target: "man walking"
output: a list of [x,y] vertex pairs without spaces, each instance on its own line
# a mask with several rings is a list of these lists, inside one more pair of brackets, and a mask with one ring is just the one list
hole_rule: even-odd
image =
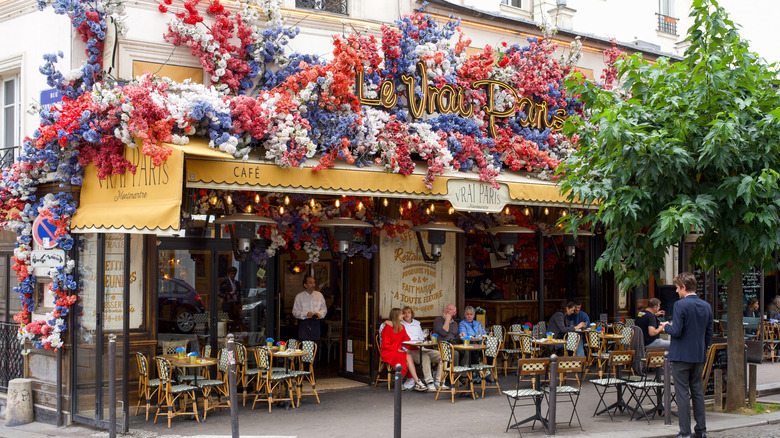
[[696,280],[692,273],[683,272],[673,280],[680,299],[674,305],[672,323],[666,322],[661,323],[662,329],[672,337],[668,357],[671,362],[678,408],[680,433],[678,437],[687,438],[691,437],[690,403],[692,400],[694,416],[696,422],[695,433],[698,438],[706,437],[705,405],[702,381],[702,373],[706,358],[706,353],[712,339],[713,321],[713,313],[710,305],[696,296]]

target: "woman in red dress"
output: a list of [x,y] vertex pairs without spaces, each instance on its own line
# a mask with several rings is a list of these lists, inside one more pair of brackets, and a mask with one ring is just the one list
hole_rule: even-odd
[[393,308],[390,313],[389,324],[385,324],[384,328],[381,333],[381,360],[394,365],[398,363],[402,365],[402,374],[406,376],[407,370],[410,376],[415,382],[414,389],[418,391],[426,391],[427,387],[421,382],[417,375],[412,358],[409,352],[403,348],[403,342],[411,340],[401,322],[403,315],[400,308]]

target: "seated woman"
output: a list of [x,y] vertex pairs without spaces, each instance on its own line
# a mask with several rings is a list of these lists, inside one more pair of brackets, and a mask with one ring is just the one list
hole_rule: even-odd
[[743,315],[745,317],[752,317],[759,318],[761,317],[759,309],[759,301],[755,298],[750,298],[747,303]]
[[385,324],[381,331],[381,360],[394,366],[399,363],[402,365],[402,375],[406,375],[408,370],[409,375],[414,381],[414,390],[423,392],[427,391],[427,387],[417,376],[413,360],[411,354],[403,348],[403,342],[411,340],[401,322],[403,315],[400,308],[393,308],[390,313],[389,324]]
[[[552,333],[554,338],[559,339],[563,339],[567,333],[576,330],[581,330],[586,327],[586,323],[583,321],[576,325],[574,325],[565,317],[574,313],[576,306],[575,302],[569,301],[560,311],[553,314],[548,323],[548,331]],[[581,338],[577,346],[576,355],[579,356],[584,356],[584,351],[582,339]],[[557,348],[562,348],[562,346],[558,346]]]
[[[459,331],[472,339],[479,338],[487,336],[487,332],[481,322],[475,319],[475,309],[471,305],[464,308],[464,319],[459,322]],[[470,364],[476,364],[482,356],[481,352],[476,351],[472,351],[470,355]],[[494,377],[490,373],[486,379],[488,382],[494,382]],[[474,378],[475,382],[479,382],[479,378]]]

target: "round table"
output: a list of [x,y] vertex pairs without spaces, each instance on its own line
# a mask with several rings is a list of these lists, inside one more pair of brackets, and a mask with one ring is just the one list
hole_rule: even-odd
[[408,346],[417,347],[419,352],[419,361],[422,365],[422,353],[424,347],[437,347],[439,343],[435,343],[430,341],[404,341],[402,345]]

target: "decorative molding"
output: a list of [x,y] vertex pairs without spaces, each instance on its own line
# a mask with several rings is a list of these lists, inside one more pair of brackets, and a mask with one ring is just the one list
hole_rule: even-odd
[[[191,55],[188,47],[182,46],[177,47],[167,42],[156,43],[152,42],[123,39],[119,41],[118,52],[118,60],[117,79],[126,80],[130,80],[134,79],[132,75],[133,61],[141,61],[161,63],[172,65],[198,68],[202,68],[197,59]],[[210,78],[208,74],[204,72],[203,84],[210,84]]]
[[33,13],[38,12],[37,3],[33,0],[10,0],[0,3],[0,23],[18,18],[20,16]]
[[19,73],[22,67],[24,59],[24,54],[20,54],[22,53],[0,60],[0,76],[9,72],[13,72],[14,74]]

